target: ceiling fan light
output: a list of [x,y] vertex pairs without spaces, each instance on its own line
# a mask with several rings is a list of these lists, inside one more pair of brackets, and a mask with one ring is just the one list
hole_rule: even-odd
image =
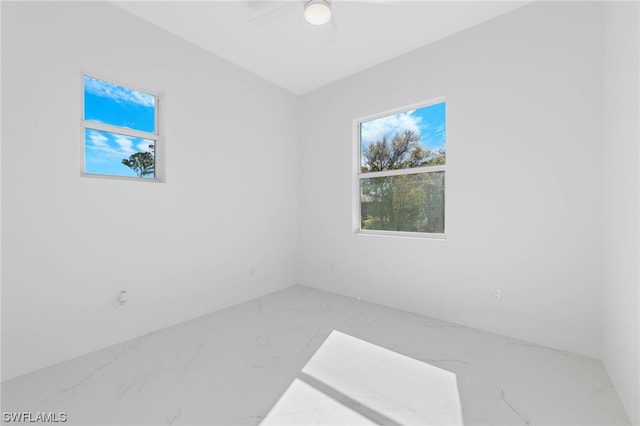
[[305,3],[304,10],[304,16],[306,21],[313,25],[322,25],[328,22],[331,18],[331,11],[330,4],[325,0],[311,0]]

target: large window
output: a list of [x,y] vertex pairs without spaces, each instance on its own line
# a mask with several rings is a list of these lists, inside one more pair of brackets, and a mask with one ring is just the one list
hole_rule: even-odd
[[158,175],[156,158],[159,138],[158,129],[158,100],[156,96],[98,79],[87,75],[83,75],[83,112],[82,121],[84,145],[83,172],[87,174],[139,178],[158,180]]
[[359,162],[356,180],[357,190],[358,231],[365,233],[422,235],[435,236],[445,236],[445,189],[446,139],[445,102],[440,101],[415,108],[405,110],[389,115],[357,121]]

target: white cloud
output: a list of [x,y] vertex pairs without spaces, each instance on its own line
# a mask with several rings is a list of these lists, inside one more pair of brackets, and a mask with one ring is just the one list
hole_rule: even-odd
[[107,145],[108,138],[102,134],[98,132],[94,131],[90,131],[88,135],[91,142],[96,148],[103,148],[107,147],[108,149],[108,143]]
[[445,148],[446,129],[446,125],[443,123],[435,127],[428,128],[424,134],[423,139],[424,143],[432,149]]
[[133,148],[133,139],[130,137],[116,134],[114,137],[114,141],[117,145],[120,153],[127,157],[136,152]]
[[95,131],[89,131],[88,134],[89,144],[87,144],[87,149],[99,153],[101,157],[108,158],[115,158],[121,155],[120,151],[116,149],[109,144],[109,138],[103,134],[99,132]]
[[119,161],[130,156],[136,152],[149,150],[148,145],[151,143],[147,140],[116,134],[109,134],[110,138],[97,131],[92,130],[88,132],[88,139],[87,148],[97,154],[102,158]]
[[154,142],[151,140],[143,139],[142,141],[137,144],[137,150],[140,152],[151,152],[151,150],[149,147],[149,145],[154,145]]
[[133,103],[148,107],[154,105],[154,97],[150,95],[107,82],[87,76],[85,76],[84,81],[86,91],[97,96],[106,97],[110,98],[118,102]]
[[383,136],[391,137],[400,131],[411,130],[420,136],[420,123],[422,119],[421,117],[412,115],[416,110],[412,110],[398,114],[373,120],[368,122],[362,123],[362,139],[364,143],[368,143],[382,139]]

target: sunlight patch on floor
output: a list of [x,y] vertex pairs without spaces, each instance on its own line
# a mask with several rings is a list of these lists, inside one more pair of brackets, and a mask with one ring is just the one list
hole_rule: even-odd
[[428,425],[463,425],[460,397],[455,374],[442,369],[334,330],[303,368],[298,376],[284,393],[262,421],[261,425],[301,425],[316,424],[331,425],[380,424],[403,425],[413,424]]

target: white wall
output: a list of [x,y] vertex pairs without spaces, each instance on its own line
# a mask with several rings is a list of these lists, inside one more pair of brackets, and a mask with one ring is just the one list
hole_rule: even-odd
[[[599,356],[602,321],[602,279],[604,275],[604,361],[633,422],[638,423],[638,370],[638,166],[637,81],[637,37],[631,37],[633,15],[617,4],[604,6],[604,51],[601,3],[534,4],[311,93],[302,98],[302,138],[298,138],[297,98],[106,3],[23,4],[2,2],[2,370],[3,380],[299,282],[305,284],[593,356]],[[351,231],[352,119],[443,95],[448,101],[447,241],[354,236]],[[167,182],[162,184],[80,178],[80,71],[88,72],[166,94]],[[114,309],[119,290],[128,289],[131,301],[125,310]],[[502,287],[505,300],[499,305],[491,301],[491,287]],[[601,144],[603,103],[605,144]],[[129,242],[132,233],[145,244]]]
[[[52,3],[2,2],[2,152],[2,244],[2,370],[3,380],[291,285],[296,283],[297,205],[297,144],[296,97],[107,3],[81,2]],[[82,71],[148,90],[165,93],[166,183],[135,182],[81,177],[81,77]],[[124,311],[115,308],[119,290],[128,290],[130,303]]]
[[[602,250],[602,148],[601,144],[602,90],[602,5],[597,3],[542,2],[533,4],[360,73],[302,97],[302,122],[301,263],[302,284],[408,310],[591,356],[599,356],[602,332]],[[441,96],[447,96],[446,241],[356,235],[352,233],[352,119]],[[492,301],[491,287],[503,288],[503,303]]]
[[603,205],[604,209],[604,330],[603,361],[633,424],[640,425],[639,400],[640,362],[639,271],[640,258],[639,243],[639,168],[640,114],[639,101],[640,9],[637,2],[607,2],[604,7],[604,142],[605,194]]

